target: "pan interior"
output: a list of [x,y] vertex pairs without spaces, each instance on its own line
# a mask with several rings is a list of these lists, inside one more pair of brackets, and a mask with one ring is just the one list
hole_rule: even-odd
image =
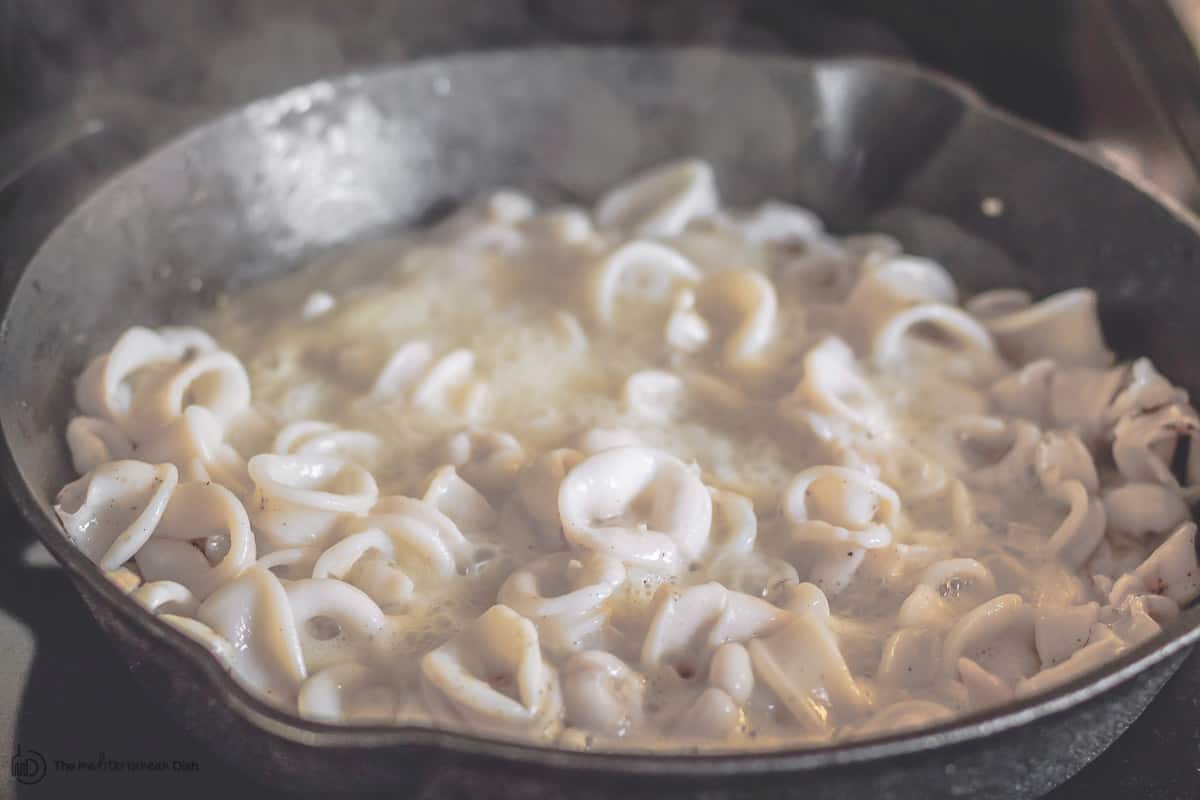
[[[1119,353],[1148,355],[1173,380],[1194,391],[1200,386],[1200,361],[1187,357],[1200,332],[1192,270],[1200,261],[1200,240],[1194,228],[1132,185],[1049,142],[974,109],[964,98],[905,69],[863,61],[813,63],[706,51],[654,52],[564,50],[463,58],[316,84],[249,107],[178,141],[118,177],[61,224],[23,272],[0,327],[0,419],[17,470],[48,519],[55,490],[73,477],[62,434],[72,404],[71,377],[127,325],[179,322],[207,306],[219,292],[293,268],[326,251],[425,220],[490,186],[514,186],[544,201],[590,202],[602,189],[650,165],[690,154],[715,164],[723,196],[736,205],[774,197],[811,207],[837,231],[877,230],[898,236],[908,250],[941,260],[967,290],[1016,285],[1040,294],[1081,284],[1098,290],[1106,332]],[[993,217],[982,210],[987,199],[1001,200],[1005,213]]]

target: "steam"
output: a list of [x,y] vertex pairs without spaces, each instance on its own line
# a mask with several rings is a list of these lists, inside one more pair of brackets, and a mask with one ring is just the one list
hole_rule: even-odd
[[[117,134],[120,153],[143,152],[222,111],[316,80],[433,54],[551,44],[701,44],[762,51],[788,49],[819,53],[833,48],[896,52],[895,42],[867,23],[852,23],[794,3],[699,0],[278,0],[56,0],[9,0],[0,3],[5,40],[0,42],[0,88],[7,100],[0,112],[0,179],[61,145],[103,129]],[[564,132],[552,146],[577,153],[600,147],[611,156],[617,150],[633,168],[640,145],[613,125],[600,136],[582,127]],[[747,89],[743,100],[760,114],[778,104],[768,86],[747,75],[681,75],[701,89],[712,82],[733,81]],[[583,87],[578,102],[616,104],[611,119],[621,118],[619,101]],[[764,145],[785,148],[790,115],[779,109],[777,135]],[[565,183],[602,184],[613,176],[564,175]],[[565,152],[557,154],[565,171],[588,171]]]
[[780,46],[776,32],[782,32],[795,49],[827,50],[835,38],[840,48],[859,40],[874,48],[878,32],[847,38],[846,23],[817,11],[792,8],[793,3],[739,3],[698,0],[344,0],[126,0],[101,3],[82,0],[10,0],[2,5],[9,39],[4,57],[16,71],[12,86],[28,100],[34,94],[56,104],[108,92],[142,97],[161,104],[212,107],[239,103],[321,77],[431,53],[556,42],[700,43],[762,48]]

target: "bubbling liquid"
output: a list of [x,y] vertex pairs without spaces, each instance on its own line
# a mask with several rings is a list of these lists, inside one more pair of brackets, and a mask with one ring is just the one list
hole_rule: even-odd
[[750,211],[722,208],[710,166],[687,160],[635,177],[600,199],[595,209],[543,208],[513,191],[495,192],[434,229],[363,247],[220,302],[200,329],[130,329],[80,377],[68,441],[81,478],[63,489],[57,508],[67,534],[148,610],[206,645],[244,685],[308,718],[352,724],[422,723],[584,749],[729,750],[799,747],[920,727],[1052,688],[1159,634],[1200,591],[1190,500],[1200,456],[1182,458],[1199,424],[1189,401],[1144,359],[1116,366],[1101,337],[1092,293],[1080,289],[1037,301],[1012,290],[961,298],[949,271],[879,234],[834,238],[809,211],[772,201]]

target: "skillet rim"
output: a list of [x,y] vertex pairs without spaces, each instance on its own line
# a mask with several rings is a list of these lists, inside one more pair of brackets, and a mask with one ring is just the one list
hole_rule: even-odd
[[[706,754],[566,750],[417,725],[389,726],[341,726],[305,720],[269,704],[241,686],[203,646],[146,612],[119,589],[67,539],[56,519],[41,510],[33,488],[25,481],[9,443],[9,420],[0,419],[0,475],[17,508],[41,541],[66,570],[76,591],[89,603],[96,597],[114,617],[156,648],[167,647],[200,671],[209,685],[195,688],[211,693],[217,701],[262,733],[316,749],[355,748],[364,757],[406,747],[432,748],[459,755],[488,757],[524,765],[562,770],[623,772],[637,775],[700,779],[724,776],[806,772],[889,759],[975,741],[1049,717],[1061,715],[1127,681],[1200,640],[1200,602],[1185,610],[1169,632],[1137,647],[1092,672],[1037,695],[927,728],[813,748]],[[401,74],[413,80],[444,67],[478,68],[513,59],[551,59],[555,57],[673,59],[688,55],[707,54],[812,74],[824,69],[855,68],[895,74],[922,83],[958,103],[962,111],[1044,142],[1109,173],[1164,210],[1200,240],[1200,223],[1181,204],[1144,180],[1120,173],[1084,146],[991,105],[971,87],[936,71],[894,59],[871,57],[812,58],[707,47],[552,46],[476,51],[430,56],[319,80],[229,110],[155,146],[151,151],[111,174],[55,224],[14,278],[0,283],[0,374],[11,306],[28,275],[28,267],[39,259],[47,243],[70,221],[105,201],[115,185],[147,163],[247,116],[286,113],[300,101],[329,94],[338,97],[374,80]]]

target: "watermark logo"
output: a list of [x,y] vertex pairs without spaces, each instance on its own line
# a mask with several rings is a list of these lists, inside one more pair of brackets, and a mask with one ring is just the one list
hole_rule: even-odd
[[10,767],[12,777],[19,783],[25,785],[33,785],[43,780],[47,772],[47,762],[43,755],[35,749],[23,749],[19,744],[11,759]]
[[12,776],[19,784],[28,785],[39,784],[50,770],[59,773],[104,773],[111,774],[149,772],[196,773],[201,769],[199,762],[193,759],[180,759],[112,758],[102,751],[94,758],[63,759],[59,758],[48,759],[39,751],[18,746],[11,758],[10,770]]

